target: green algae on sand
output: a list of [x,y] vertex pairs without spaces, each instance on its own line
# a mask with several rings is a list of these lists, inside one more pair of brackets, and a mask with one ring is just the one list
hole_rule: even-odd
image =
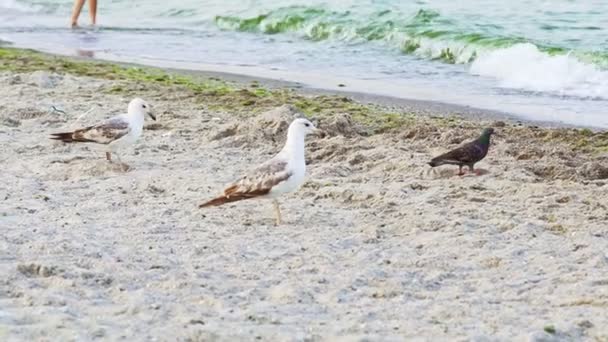
[[95,61],[45,54],[31,50],[8,48],[0,48],[0,70],[25,73],[39,70],[120,81],[106,92],[132,94],[143,84],[181,88],[200,98],[210,109],[231,112],[237,115],[254,115],[289,102],[306,114],[318,118],[326,118],[343,113],[351,114],[354,121],[366,127],[369,134],[384,132],[410,122],[414,116],[410,113],[389,112],[378,106],[361,104],[343,96],[330,95],[306,96],[286,88],[268,89],[260,87],[259,83],[242,84],[232,83],[213,77],[203,77],[175,72],[168,72],[159,68],[125,65],[102,61]]

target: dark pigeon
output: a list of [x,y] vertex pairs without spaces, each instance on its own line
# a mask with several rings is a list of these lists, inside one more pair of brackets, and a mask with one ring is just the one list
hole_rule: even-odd
[[474,165],[485,157],[489,149],[491,135],[495,133],[493,128],[485,128],[479,138],[455,149],[432,159],[429,163],[430,167],[434,167],[446,164],[451,165],[459,165],[459,175],[463,175],[463,166],[468,166],[470,172],[474,172]]

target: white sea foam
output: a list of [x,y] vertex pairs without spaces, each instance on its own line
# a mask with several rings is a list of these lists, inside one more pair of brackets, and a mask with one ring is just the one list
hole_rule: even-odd
[[572,55],[550,55],[541,51],[533,44],[525,43],[481,54],[471,65],[470,72],[475,75],[490,77],[499,80],[501,87],[543,92],[549,92],[586,98],[597,98],[608,99],[608,71],[601,70],[596,66],[582,62]]
[[15,0],[0,0],[0,9],[10,10],[14,10],[22,12],[33,12],[36,10],[35,6],[31,6],[21,2],[19,2]]

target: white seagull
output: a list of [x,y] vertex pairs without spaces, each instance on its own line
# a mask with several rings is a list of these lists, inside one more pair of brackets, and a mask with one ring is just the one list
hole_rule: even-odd
[[294,120],[289,126],[286,143],[282,150],[275,156],[255,169],[245,176],[227,186],[224,190],[222,195],[200,205],[200,208],[220,205],[231,202],[254,198],[272,198],[275,211],[277,225],[281,224],[281,215],[279,205],[276,198],[282,194],[297,190],[304,181],[306,168],[305,157],[305,136],[310,133],[315,133],[319,130],[307,119],[298,118]]
[[106,159],[112,163],[111,152],[115,153],[120,163],[123,164],[115,150],[135,143],[142,133],[145,116],[146,114],[156,121],[156,117],[152,114],[150,105],[145,101],[139,98],[135,98],[129,104],[127,114],[123,114],[115,116],[99,124],[87,127],[70,132],[60,133],[53,133],[51,139],[58,140],[68,143],[79,142],[93,143],[105,145]]

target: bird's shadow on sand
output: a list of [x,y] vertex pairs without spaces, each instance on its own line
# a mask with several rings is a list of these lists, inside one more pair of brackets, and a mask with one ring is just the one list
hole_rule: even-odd
[[463,175],[458,175],[458,169],[454,170],[455,169],[433,169],[428,169],[427,175],[431,175],[431,178],[438,179],[456,178],[471,177],[476,177],[486,175],[490,173],[487,169],[476,168],[474,172],[470,172],[467,170],[463,169],[464,173]]
[[81,156],[52,160],[49,164],[64,164],[64,167],[69,168],[70,173],[91,176],[102,176],[111,173],[125,173],[130,171],[132,169],[128,165],[119,163],[117,161],[111,162],[99,159],[91,159]]

